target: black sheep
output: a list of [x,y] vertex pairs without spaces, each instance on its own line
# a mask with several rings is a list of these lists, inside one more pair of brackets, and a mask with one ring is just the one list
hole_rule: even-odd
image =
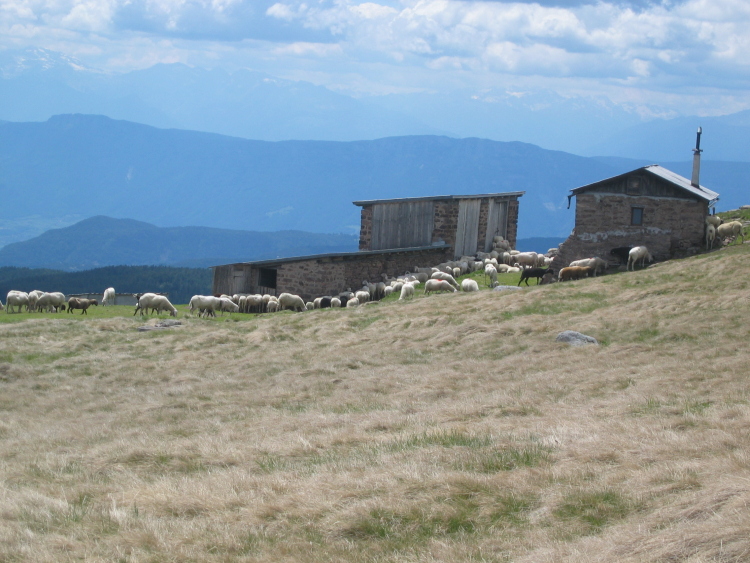
[[520,281],[519,279],[518,285],[520,286],[521,282],[525,280],[527,287],[529,284],[528,282],[529,278],[537,278],[537,285],[539,284],[540,280],[550,269],[548,268],[531,268],[522,270]]

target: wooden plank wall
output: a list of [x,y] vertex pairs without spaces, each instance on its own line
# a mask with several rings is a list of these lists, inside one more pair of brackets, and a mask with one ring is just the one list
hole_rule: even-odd
[[479,219],[481,199],[465,199],[459,201],[459,209],[456,240],[454,251],[454,256],[457,258],[463,255],[472,255],[477,252]]
[[434,203],[429,201],[376,204],[373,208],[371,250],[379,250],[427,246],[431,244],[434,225]]
[[503,201],[497,201],[494,199],[490,199],[489,203],[487,229],[485,240],[485,252],[490,252],[492,249],[492,244],[494,236],[500,236],[507,237],[507,202]]

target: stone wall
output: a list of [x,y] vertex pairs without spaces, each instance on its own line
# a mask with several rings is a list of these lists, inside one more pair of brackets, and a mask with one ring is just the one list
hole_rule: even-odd
[[374,282],[382,280],[382,272],[392,276],[400,275],[413,270],[415,266],[434,266],[446,260],[452,249],[437,248],[418,251],[352,255],[341,257],[321,258],[277,264],[277,283],[276,294],[287,292],[300,295],[306,302],[323,295],[335,295],[349,288],[355,291],[361,288],[364,280]]
[[[698,252],[704,241],[704,222],[708,211],[707,202],[687,199],[642,196],[636,197],[619,194],[583,193],[576,196],[576,219],[574,231],[560,247],[558,256],[553,263],[555,269],[566,266],[573,260],[597,256],[609,261],[613,266],[619,264],[618,259],[610,255],[610,249],[621,246],[646,246],[657,261],[677,256],[684,256]],[[631,225],[631,207],[643,207],[643,224],[638,226]]]
[[432,243],[444,242],[452,247],[455,246],[458,221],[459,204],[459,200],[444,200],[435,202],[435,212],[434,227],[432,239]]
[[361,222],[359,244],[359,251],[366,251],[371,250],[372,239],[373,205],[362,206],[361,213]]
[[506,240],[509,241],[511,248],[515,249],[516,247],[518,226],[519,208],[519,199],[516,199],[508,201],[507,228]]

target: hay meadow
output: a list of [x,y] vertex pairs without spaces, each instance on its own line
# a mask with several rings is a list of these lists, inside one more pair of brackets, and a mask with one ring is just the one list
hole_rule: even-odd
[[[89,315],[0,315],[0,561],[252,562],[637,562],[646,561],[731,562],[750,561],[750,245],[737,245],[709,254],[662,263],[641,271],[515,291],[421,297],[407,303],[391,300],[354,309],[201,319],[180,312],[181,327],[140,333],[131,308],[91,309]],[[554,342],[556,334],[569,328],[594,336],[602,345],[574,348]]]

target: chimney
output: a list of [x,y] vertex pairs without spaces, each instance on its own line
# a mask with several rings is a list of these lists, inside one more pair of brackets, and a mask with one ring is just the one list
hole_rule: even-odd
[[700,148],[700,139],[702,131],[700,126],[697,131],[696,147],[697,148],[693,149],[694,155],[692,173],[691,184],[695,187],[699,187],[700,161],[700,154],[702,151]]

